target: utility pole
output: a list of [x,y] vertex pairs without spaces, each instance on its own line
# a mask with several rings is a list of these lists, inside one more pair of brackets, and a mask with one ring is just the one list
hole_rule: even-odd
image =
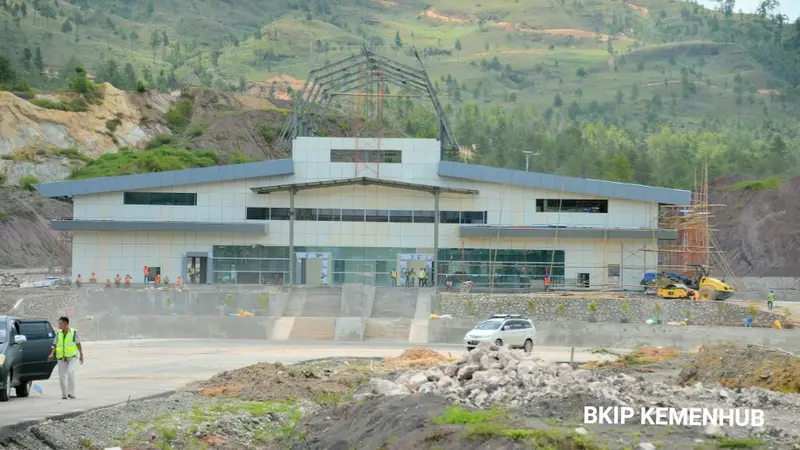
[[529,170],[529,164],[530,156],[537,156],[541,154],[539,152],[535,153],[531,151],[522,151],[523,154],[525,154],[525,158],[526,162],[525,167],[525,171],[528,172]]

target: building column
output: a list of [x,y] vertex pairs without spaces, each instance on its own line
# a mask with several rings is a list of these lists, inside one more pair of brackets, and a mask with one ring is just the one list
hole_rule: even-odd
[[295,260],[294,243],[294,234],[295,212],[294,200],[295,194],[295,188],[291,186],[289,190],[290,200],[289,212],[290,216],[289,245],[289,265],[288,272],[289,278],[288,283],[290,286],[294,285]]
[[431,286],[436,286],[438,278],[438,269],[439,271],[438,262],[439,238],[439,233],[440,213],[439,209],[440,191],[439,189],[434,189],[434,210],[435,214],[434,225],[434,246],[432,278]]

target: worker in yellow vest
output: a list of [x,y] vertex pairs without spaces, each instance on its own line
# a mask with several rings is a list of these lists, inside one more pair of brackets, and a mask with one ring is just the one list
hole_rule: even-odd
[[59,329],[56,335],[51,352],[48,358],[51,361],[55,355],[58,368],[60,385],[62,393],[62,399],[75,399],[75,377],[78,364],[83,364],[84,358],[82,347],[77,331],[69,326],[69,318],[65,316],[61,316],[58,323]]

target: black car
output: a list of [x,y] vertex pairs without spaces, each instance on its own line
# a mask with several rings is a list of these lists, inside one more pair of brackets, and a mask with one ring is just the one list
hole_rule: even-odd
[[56,333],[47,319],[23,319],[7,316],[0,316],[0,402],[8,401],[11,394],[11,388],[15,389],[17,397],[28,397],[33,381],[49,379],[56,364],[55,360],[48,360]]

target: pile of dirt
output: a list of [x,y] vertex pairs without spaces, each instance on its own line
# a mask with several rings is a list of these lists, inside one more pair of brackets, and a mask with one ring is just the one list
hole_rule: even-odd
[[657,364],[673,360],[680,358],[681,354],[679,350],[668,348],[641,347],[627,354],[617,354],[615,360],[609,361],[593,361],[586,364],[584,368],[590,369],[608,367],[621,367]]
[[416,369],[432,367],[442,362],[451,362],[456,360],[457,358],[449,356],[445,356],[435,351],[424,348],[411,348],[403,352],[400,356],[393,358],[388,358],[383,361],[380,368],[389,371],[403,371],[412,369]]
[[364,374],[358,371],[346,370],[337,371],[327,370],[314,370],[308,367],[287,367],[278,363],[261,363],[221,373],[204,382],[195,385],[201,395],[209,397],[230,397],[248,401],[265,401],[269,400],[284,401],[300,397],[315,398],[322,396],[342,396],[350,394],[364,380]]
[[686,385],[698,382],[705,383],[717,382],[729,388],[738,388],[757,387],[787,393],[800,393],[800,358],[791,354],[778,349],[753,345],[742,346],[726,345],[702,347],[692,361],[690,366],[681,371],[678,378],[681,384]]
[[64,266],[71,263],[71,248],[59,239],[59,233],[51,229],[50,223],[52,219],[73,217],[71,204],[43,198],[39,194],[11,188],[0,188],[0,267],[9,268],[42,267]]
[[800,176],[786,181],[777,189],[761,190],[749,189],[729,190],[731,186],[748,178],[740,176],[731,176],[716,180],[710,187],[709,204],[725,205],[714,209],[711,224],[716,231],[715,236],[719,247],[736,276],[796,276],[800,269],[800,236],[796,232],[796,225],[800,219],[800,211],[796,207],[796,200],[800,194]]

